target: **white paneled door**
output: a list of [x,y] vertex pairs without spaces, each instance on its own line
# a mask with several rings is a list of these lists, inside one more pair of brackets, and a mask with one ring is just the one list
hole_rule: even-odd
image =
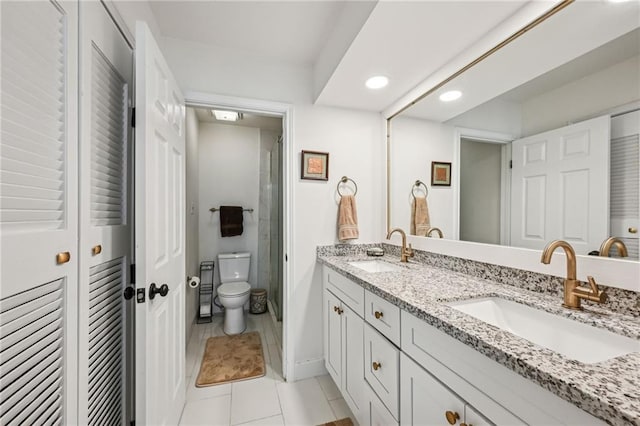
[[135,57],[136,79],[135,177],[136,199],[135,203],[136,277],[136,423],[148,425],[174,425],[178,423],[185,400],[185,316],[184,312],[185,268],[185,139],[184,131],[185,115],[184,100],[161,52],[145,23],[138,22],[136,28],[136,50]]
[[131,172],[131,147],[130,102],[133,91],[133,52],[101,2],[92,1],[79,3],[80,29],[80,141],[80,207],[79,276],[82,283],[79,287],[79,392],[79,422],[88,425],[128,424],[132,417],[132,412],[127,413],[126,384],[130,371],[127,354],[127,334],[132,327],[127,327],[134,300],[124,300],[123,291],[130,282],[129,269],[132,245]]
[[13,2],[1,1],[1,22],[0,203],[1,266],[0,289],[0,423],[4,425],[41,424],[77,424],[77,309],[78,227],[77,88],[77,2]]
[[577,254],[587,254],[593,250],[597,250],[604,239],[608,237],[609,219],[609,145],[610,117],[607,115],[514,141],[512,155],[513,162],[512,179],[511,245],[541,250],[550,241],[556,239],[566,240],[573,246]]

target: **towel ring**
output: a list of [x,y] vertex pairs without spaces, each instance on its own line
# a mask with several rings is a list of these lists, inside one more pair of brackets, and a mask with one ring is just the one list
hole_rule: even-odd
[[417,186],[418,187],[423,186],[425,189],[425,197],[428,196],[428,188],[425,183],[420,180],[416,180],[412,188],[411,192],[414,199],[416,198],[415,192],[414,192]]
[[354,196],[357,194],[358,190],[358,188],[356,183],[353,179],[346,177],[348,176],[343,176],[340,180],[337,185],[337,191],[340,196],[344,196],[343,195],[340,191],[340,184],[344,184],[350,181],[352,182],[355,188],[354,191]]

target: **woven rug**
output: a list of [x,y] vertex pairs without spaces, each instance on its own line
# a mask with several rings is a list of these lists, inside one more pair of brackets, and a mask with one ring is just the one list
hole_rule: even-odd
[[353,426],[353,421],[349,418],[344,418],[342,419],[337,420],[329,422],[328,422],[320,426]]
[[196,382],[196,387],[205,387],[223,383],[244,380],[264,376],[266,371],[260,336],[257,331],[248,333],[230,336],[211,337],[207,341],[199,373]]

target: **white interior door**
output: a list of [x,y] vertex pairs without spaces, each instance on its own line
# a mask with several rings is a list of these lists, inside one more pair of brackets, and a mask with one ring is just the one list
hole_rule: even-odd
[[80,226],[81,230],[79,255],[81,284],[79,288],[79,377],[79,422],[87,425],[128,424],[133,415],[126,412],[127,405],[125,388],[128,375],[126,350],[127,318],[132,311],[133,300],[127,302],[123,297],[124,288],[130,283],[129,268],[131,261],[132,217],[129,205],[131,185],[131,143],[130,109],[133,90],[133,52],[102,4],[98,2],[81,2],[79,6],[80,18],[80,83],[81,87],[80,110]]
[[550,240],[561,239],[570,243],[579,255],[598,249],[603,240],[608,237],[609,219],[609,148],[610,118],[608,115],[513,141],[511,245],[541,250]]
[[[183,98],[163,56],[145,23],[138,22],[136,28],[136,43],[135,64],[136,70],[135,187],[136,291],[137,295],[136,314],[136,423],[150,425],[170,425],[178,423],[185,400],[185,316],[184,312],[185,268],[185,108]],[[152,286],[164,290],[159,294],[152,290]]]
[[4,2],[0,3],[1,16],[0,209],[1,273],[0,286],[0,424],[77,424],[77,311],[78,263],[77,240],[78,234],[77,81],[77,2]]
[[611,235],[622,239],[627,247],[629,258],[639,259],[639,251],[640,205],[639,201],[640,197],[640,111],[634,111],[611,118],[611,216],[610,220],[611,230]]

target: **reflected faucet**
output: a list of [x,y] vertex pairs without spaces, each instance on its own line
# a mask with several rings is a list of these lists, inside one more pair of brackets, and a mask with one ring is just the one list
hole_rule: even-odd
[[582,310],[581,303],[582,298],[599,303],[604,303],[607,298],[606,293],[598,290],[597,284],[592,276],[588,276],[590,288],[588,289],[580,285],[580,281],[576,280],[576,261],[575,252],[570,244],[561,240],[555,240],[546,245],[542,253],[541,262],[545,264],[549,264],[553,253],[557,248],[562,248],[565,252],[567,260],[567,276],[564,281],[564,300],[563,307],[571,309]]
[[610,257],[610,252],[611,248],[615,245],[618,251],[619,257],[627,257],[628,255],[626,246],[623,241],[616,237],[610,237],[603,242],[600,248],[600,256]]
[[443,234],[441,230],[439,228],[435,227],[431,227],[427,230],[426,235],[426,237],[430,237],[432,232],[436,232],[438,234],[439,238],[443,238]]
[[386,239],[390,239],[391,235],[395,232],[399,232],[401,234],[402,238],[401,258],[401,262],[408,263],[408,257],[414,257],[414,253],[410,243],[407,249],[406,238],[406,233],[402,229],[398,228],[394,228],[387,233]]

